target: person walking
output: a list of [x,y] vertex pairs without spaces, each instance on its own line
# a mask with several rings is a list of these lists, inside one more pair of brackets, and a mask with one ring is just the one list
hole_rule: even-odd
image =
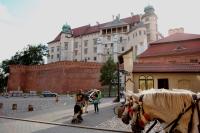
[[88,113],[87,109],[89,104],[89,97],[87,93],[84,94],[85,106],[85,113]]
[[97,92],[96,91],[93,97],[93,101],[95,113],[98,112],[99,112],[98,103],[99,105],[99,100]]

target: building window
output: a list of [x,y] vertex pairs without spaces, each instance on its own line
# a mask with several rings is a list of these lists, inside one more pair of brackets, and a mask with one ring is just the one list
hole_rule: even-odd
[[60,51],[60,46],[57,46],[57,51]]
[[75,42],[74,44],[74,48],[78,48],[78,42]]
[[124,47],[122,47],[122,51],[124,51]]
[[136,38],[137,36],[137,31],[135,34]]
[[145,84],[146,80],[145,76],[140,76],[139,81],[139,89],[144,90],[146,90],[146,82]]
[[107,37],[108,42],[109,41],[111,41],[111,36],[109,34]]
[[111,43],[111,47],[113,47],[113,43]]
[[97,38],[93,39],[94,46],[95,45],[97,44]]
[[97,47],[94,47],[93,51],[95,52],[93,53],[97,53]]
[[88,53],[88,49],[86,47],[84,50],[84,54],[87,54]]
[[145,20],[146,22],[149,21],[149,17],[148,16]]
[[149,31],[150,27],[150,23],[148,23],[147,25],[146,23],[146,27]]
[[122,43],[122,39],[124,38],[120,37],[120,43]]
[[146,31],[144,31],[144,35],[146,35]]
[[54,47],[51,47],[51,52],[54,52]]
[[53,55],[51,55],[51,59],[53,59]]
[[142,47],[143,46],[143,42],[140,42],[140,46]]
[[78,54],[78,50],[74,50],[74,55],[77,56]]
[[105,44],[105,47],[107,47],[107,44]]
[[139,36],[141,36],[141,31],[139,31]]
[[57,54],[57,58],[60,58],[60,54]]
[[139,87],[141,90],[145,90],[149,89],[154,88],[154,81],[152,76],[148,76],[146,77],[143,75],[139,77]]
[[190,59],[190,63],[198,63],[198,59]]
[[134,39],[134,35],[133,33],[133,37]]
[[94,57],[94,61],[96,61],[96,57]]
[[88,45],[88,40],[84,40],[84,47],[87,47]]
[[147,40],[150,41],[150,34],[147,34]]
[[64,42],[65,46],[65,50],[68,50],[68,42]]

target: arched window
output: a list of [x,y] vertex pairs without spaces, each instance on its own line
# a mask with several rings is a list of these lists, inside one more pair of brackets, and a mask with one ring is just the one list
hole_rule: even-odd
[[154,81],[152,76],[147,76],[147,80],[146,81],[147,85],[147,89],[155,88],[154,87]]
[[144,90],[145,90],[149,89],[154,88],[154,81],[152,76],[146,76],[146,77],[143,75],[139,77],[139,89]]
[[144,90],[146,89],[146,80],[145,76],[140,76],[139,81],[139,89]]

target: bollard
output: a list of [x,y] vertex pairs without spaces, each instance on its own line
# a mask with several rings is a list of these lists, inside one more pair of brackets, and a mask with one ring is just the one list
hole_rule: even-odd
[[32,105],[28,105],[28,110],[29,112],[34,110]]
[[17,104],[13,104],[12,106],[12,110],[17,110]]
[[58,96],[56,96],[56,103],[58,103],[59,99],[58,100]]
[[0,103],[0,109],[4,108],[3,107],[3,103]]

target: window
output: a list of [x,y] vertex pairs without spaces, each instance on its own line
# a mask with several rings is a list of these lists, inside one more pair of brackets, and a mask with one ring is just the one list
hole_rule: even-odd
[[65,46],[65,50],[68,50],[68,42],[64,42]]
[[51,55],[51,59],[53,59],[53,55]]
[[140,42],[140,46],[142,47],[143,46],[143,42]]
[[96,57],[94,57],[94,61],[96,61]]
[[133,37],[134,39],[134,35],[133,33]]
[[144,31],[144,35],[146,35],[146,31]]
[[111,47],[113,47],[113,43],[111,43]]
[[124,51],[124,47],[122,47],[122,51]]
[[154,88],[154,81],[152,76],[146,76],[146,78],[143,74],[141,77],[140,75],[139,82],[139,87],[142,91],[143,90]]
[[57,58],[60,58],[60,54],[57,54]]
[[137,36],[137,31],[135,34],[136,38]]
[[120,43],[122,43],[122,39],[124,38],[120,37]]
[[54,47],[51,47],[51,52],[54,52]]
[[94,46],[95,45],[97,44],[97,38],[93,39]]
[[107,44],[105,44],[105,47],[107,47]]
[[77,56],[78,54],[78,50],[74,50],[74,55]]
[[84,40],[84,47],[87,47],[88,45],[88,40]]
[[75,42],[74,44],[74,48],[78,48],[78,42]]
[[107,36],[107,40],[110,41],[111,41],[111,36],[109,36],[111,35]]
[[139,31],[139,35],[141,36],[141,31]]
[[146,23],[146,27],[149,31],[150,27],[150,23],[148,23],[147,25]]
[[146,89],[146,84],[145,81],[146,83],[145,79],[146,80],[145,76],[140,76],[139,81],[139,89],[144,90]]
[[150,34],[147,34],[147,40],[150,41]]
[[88,49],[86,47],[84,50],[84,54],[87,54],[88,53]]
[[60,46],[57,46],[57,51],[60,51]]
[[190,63],[198,63],[198,59],[190,59]]
[[93,51],[95,52],[93,53],[97,53],[97,47],[94,47]]

